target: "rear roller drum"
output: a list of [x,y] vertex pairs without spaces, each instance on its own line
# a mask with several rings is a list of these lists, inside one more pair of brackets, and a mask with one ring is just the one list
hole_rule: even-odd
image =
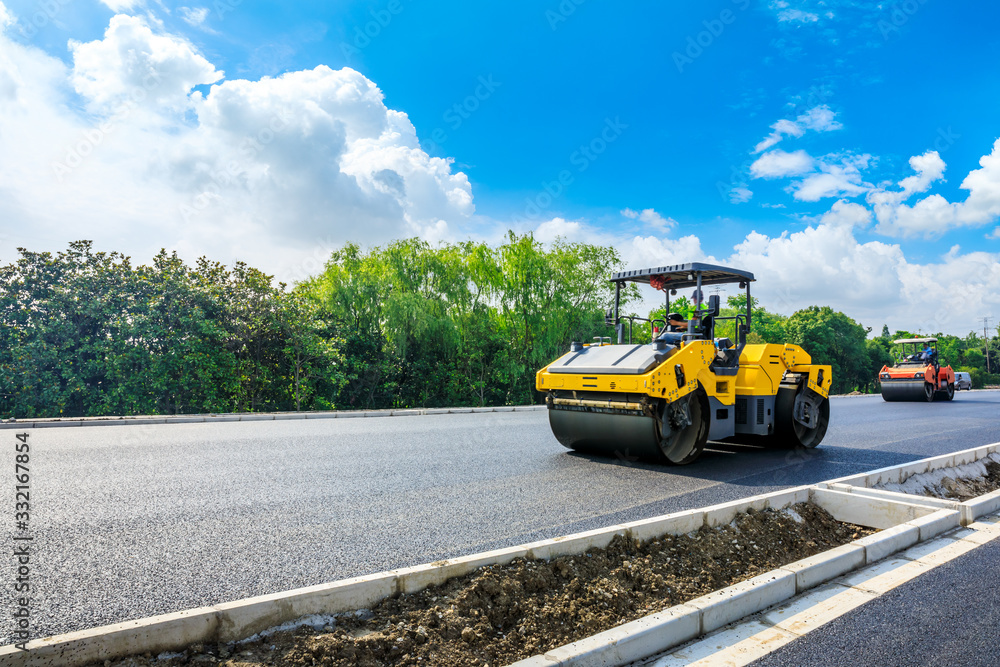
[[940,400],[949,401],[953,400],[955,392],[954,384],[948,383],[944,389],[935,392],[935,398]]
[[814,448],[824,439],[829,423],[829,400],[824,398],[804,385],[790,386],[784,385],[779,388],[775,402],[775,432],[772,440],[778,447],[793,448],[797,447]]

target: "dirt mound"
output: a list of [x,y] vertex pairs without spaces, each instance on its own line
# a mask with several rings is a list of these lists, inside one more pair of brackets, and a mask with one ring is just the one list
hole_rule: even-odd
[[882,484],[877,487],[885,490],[926,496],[962,502],[1000,489],[1000,453],[992,453],[988,457],[952,468],[940,469],[929,472],[912,475],[900,484]]
[[[505,665],[689,600],[874,532],[865,528],[839,523],[817,506],[805,502],[783,511],[751,511],[738,515],[730,525],[640,543],[618,537],[605,549],[592,549],[585,554],[546,561],[518,559],[505,566],[490,566],[421,592],[382,601],[368,614],[339,615],[333,625],[317,630],[307,627],[233,645],[193,646],[180,655],[156,661],[156,665],[219,664],[234,667],[269,665],[327,665],[331,666],[436,665],[448,666]],[[115,665],[143,665],[151,662],[140,656]]]
[[986,465],[986,476],[974,478],[954,478],[946,476],[942,478],[937,488],[929,489],[926,494],[947,499],[956,499],[962,502],[991,492],[1000,489],[1000,463],[991,460]]

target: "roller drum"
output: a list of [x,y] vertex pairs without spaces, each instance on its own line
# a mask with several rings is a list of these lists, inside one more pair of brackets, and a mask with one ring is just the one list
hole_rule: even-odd
[[626,460],[662,460],[658,423],[654,418],[640,414],[615,414],[589,411],[584,409],[570,409],[550,408],[548,412],[551,429],[558,441],[568,448],[582,452]]
[[933,401],[934,397],[934,389],[932,385],[921,379],[912,381],[883,381],[881,385],[881,394],[884,400],[888,402],[906,401],[929,402]]

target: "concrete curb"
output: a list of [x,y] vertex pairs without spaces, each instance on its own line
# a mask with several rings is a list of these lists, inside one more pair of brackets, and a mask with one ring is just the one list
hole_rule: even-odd
[[145,425],[228,422],[246,422],[311,419],[364,418],[416,416],[450,414],[539,411],[547,409],[545,405],[527,405],[523,406],[400,409],[384,410],[351,410],[320,412],[237,413],[197,415],[107,417],[95,417],[72,419],[51,418],[30,420],[16,420],[0,421],[0,429],[21,429],[90,426]]
[[[298,618],[314,614],[333,614],[366,608],[391,595],[416,592],[491,564],[506,564],[516,558],[550,558],[584,553],[587,549],[606,546],[618,535],[641,540],[727,524],[741,511],[784,508],[810,499],[839,520],[887,530],[838,548],[791,564],[689,602],[518,663],[522,665],[619,665],[657,653],[791,598],[802,591],[959,526],[963,517],[1000,503],[1000,496],[974,499],[957,510],[838,490],[828,484],[798,487],[695,510],[676,513],[494,551],[300,589],[82,631],[30,642],[26,653],[11,646],[0,647],[0,663],[12,667],[51,665],[73,666],[144,653],[180,650],[193,643],[235,641]],[[988,454],[1000,444],[936,458],[966,461],[970,452]]]

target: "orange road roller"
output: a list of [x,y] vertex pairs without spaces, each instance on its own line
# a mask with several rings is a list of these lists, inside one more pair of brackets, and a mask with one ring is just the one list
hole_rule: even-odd
[[931,337],[900,339],[893,341],[897,347],[898,361],[893,367],[883,366],[879,373],[882,397],[886,402],[907,401],[921,401],[930,402],[936,399],[951,401],[955,393],[955,374],[951,366],[940,366],[936,345],[938,339]]

